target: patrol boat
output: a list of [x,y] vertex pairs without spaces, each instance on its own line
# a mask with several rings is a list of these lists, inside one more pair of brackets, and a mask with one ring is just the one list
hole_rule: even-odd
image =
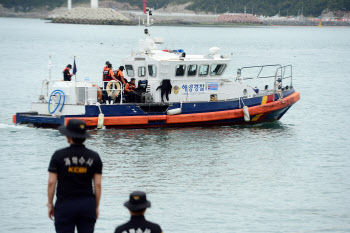
[[122,64],[125,68],[125,79],[136,78],[137,88],[132,96],[124,94],[124,87],[120,81],[108,81],[106,85],[102,82],[97,85],[88,81],[60,81],[44,80],[42,84],[42,94],[37,102],[32,103],[30,112],[18,112],[13,117],[13,122],[17,124],[27,123],[39,127],[49,127],[54,128],[67,123],[69,119],[79,119],[84,120],[89,128],[137,128],[160,127],[179,127],[251,124],[279,120],[287,111],[290,107],[300,99],[300,94],[294,90],[292,83],[292,65],[283,66],[278,64],[244,67],[238,69],[236,77],[224,76],[230,61],[230,56],[220,55],[220,48],[214,47],[209,49],[209,53],[202,55],[189,55],[183,50],[168,50],[158,48],[165,42],[160,38],[152,38],[149,32],[151,11],[147,9],[147,22],[145,31],[145,38],[139,40],[139,50],[124,59]]

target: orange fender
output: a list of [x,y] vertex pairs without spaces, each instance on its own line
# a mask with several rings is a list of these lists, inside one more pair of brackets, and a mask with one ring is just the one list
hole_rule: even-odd
[[164,121],[168,118],[167,117],[166,115],[151,115],[153,116],[148,116],[148,120],[151,121]]
[[105,117],[104,123],[105,127],[107,125],[143,125],[148,124],[148,116],[122,116],[118,117]]
[[84,121],[86,124],[86,126],[97,126],[98,118],[99,117],[73,117],[71,118],[65,118],[65,125],[67,125],[67,124],[70,119],[76,119]]
[[[148,116],[120,116],[118,117],[105,117],[104,120],[104,125],[107,126],[127,125],[143,125],[148,124]],[[88,126],[97,126],[98,121],[98,117],[75,117],[73,118],[66,118],[65,121],[65,125],[67,124],[70,119],[76,119],[83,120],[86,124]]]

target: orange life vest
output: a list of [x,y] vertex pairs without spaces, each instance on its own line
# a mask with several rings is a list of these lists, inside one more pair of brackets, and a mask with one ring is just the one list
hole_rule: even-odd
[[110,81],[112,80],[111,71],[110,73],[111,69],[112,68],[105,67],[103,73],[103,81]]
[[127,93],[131,91],[134,91],[136,89],[136,85],[132,83],[127,83],[125,87],[125,92]]
[[124,77],[122,71],[119,69],[118,68],[116,78],[120,81],[121,81],[121,77],[125,78]]

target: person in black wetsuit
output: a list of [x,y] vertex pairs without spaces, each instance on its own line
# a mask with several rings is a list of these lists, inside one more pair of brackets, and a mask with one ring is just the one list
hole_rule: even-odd
[[131,220],[124,224],[119,226],[115,229],[115,233],[129,233],[133,232],[152,233],[162,233],[162,230],[159,225],[148,221],[145,219],[144,214],[147,208],[151,207],[151,203],[146,199],[146,194],[141,191],[136,191],[131,193],[129,201],[125,202],[124,206],[129,209],[131,216]]
[[169,101],[169,94],[171,94],[172,87],[171,83],[169,79],[163,79],[161,85],[157,87],[157,89],[155,90],[161,89],[161,101],[164,102],[164,94],[165,96],[167,101]]

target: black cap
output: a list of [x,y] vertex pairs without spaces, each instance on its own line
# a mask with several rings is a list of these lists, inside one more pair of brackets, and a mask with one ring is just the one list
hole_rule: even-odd
[[86,138],[90,137],[86,130],[86,124],[84,121],[76,119],[72,119],[68,121],[67,126],[61,125],[58,129],[62,134],[68,137],[73,138]]
[[108,61],[106,61],[106,65],[110,64],[110,62]]
[[124,66],[120,66],[119,69],[123,71],[124,70]]
[[140,191],[135,191],[130,194],[130,197],[128,202],[127,200],[124,204],[125,207],[134,212],[135,212],[151,207],[151,203],[146,199],[146,195],[144,192]]
[[68,63],[67,68],[72,68],[72,66],[73,65],[69,64]]

